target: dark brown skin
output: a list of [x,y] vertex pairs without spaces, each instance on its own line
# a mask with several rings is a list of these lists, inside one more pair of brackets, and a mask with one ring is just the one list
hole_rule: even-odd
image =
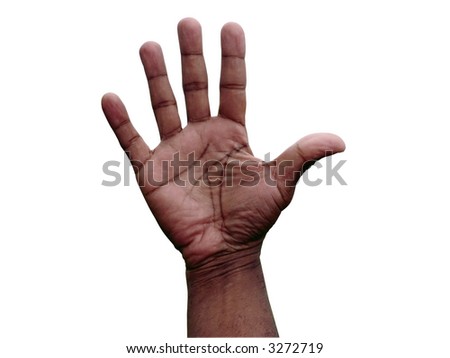
[[[152,151],[135,130],[120,99],[115,94],[106,94],[101,101],[105,115],[120,143],[134,165],[138,182],[150,209],[167,237],[182,254],[185,261],[188,292],[188,336],[193,337],[273,337],[278,335],[268,298],[259,257],[265,235],[291,200],[304,164],[344,150],[345,146],[340,138],[331,134],[316,134],[305,137],[290,147],[270,164],[271,181],[265,180],[254,181],[249,185],[238,185],[250,179],[241,163],[254,163],[253,170],[262,177],[267,171],[268,164],[254,157],[249,145],[245,125],[246,96],[245,41],[243,30],[235,23],[227,23],[221,31],[222,65],[220,85],[220,106],[217,116],[210,116],[207,75],[202,50],[201,26],[195,19],[183,19],[178,26],[178,31],[182,61],[183,87],[185,95],[188,124],[182,127],[174,96],[168,80],[162,52],[158,44],[149,41],[141,47],[140,53],[149,85],[152,105],[162,141]],[[176,172],[170,166],[167,181],[162,184],[149,181],[146,173],[151,172],[154,178],[161,178],[163,161],[172,161],[176,153],[181,160],[187,160],[192,152],[198,163]],[[226,165],[231,162],[236,163],[230,171],[216,171],[213,177],[206,177],[204,165],[208,161]],[[278,170],[287,164],[284,171]]]

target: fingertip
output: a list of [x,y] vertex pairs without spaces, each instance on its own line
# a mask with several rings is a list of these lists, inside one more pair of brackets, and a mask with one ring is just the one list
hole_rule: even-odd
[[178,27],[178,34],[180,46],[181,54],[184,55],[198,54],[202,53],[202,31],[200,23],[196,19],[192,18],[185,18],[179,22]]
[[345,151],[346,147],[345,143],[342,138],[337,135],[330,133],[324,133],[324,134],[328,139],[330,148],[333,153],[337,153]]
[[108,92],[104,94],[101,99],[102,103],[112,100],[119,97],[114,93],[112,92]]
[[103,95],[101,99],[101,105],[104,112],[109,108],[112,103],[116,102],[119,98],[117,95],[111,92],[108,92]]
[[345,143],[340,137],[334,134],[330,133],[315,133],[306,136],[301,139],[297,144],[303,148],[315,148],[321,151],[332,154],[342,152],[346,149]]
[[227,22],[227,23],[223,25],[221,32],[222,34],[227,33],[235,35],[243,35],[244,33],[243,29],[242,28],[238,23],[234,22]]
[[112,128],[115,128],[126,119],[128,118],[128,115],[125,106],[119,96],[113,93],[106,93],[101,100],[101,106],[107,120],[110,124]]
[[338,143],[337,147],[337,151],[340,152],[344,152],[346,148],[346,145],[342,138],[339,137],[339,136],[335,136],[338,138],[336,138]]
[[243,30],[241,26],[234,22],[228,22],[222,27],[221,34],[222,48],[223,54],[230,56],[234,56],[243,57],[245,54],[245,35]]
[[196,29],[201,27],[201,24],[194,18],[190,17],[186,17],[179,21],[177,28],[179,32],[185,29]]
[[163,53],[161,46],[157,42],[149,41],[144,43],[141,47],[139,51],[140,56],[148,81],[154,77],[166,74],[166,70]]
[[141,58],[151,55],[158,52],[162,52],[161,46],[156,42],[152,41],[147,41],[140,47],[139,52]]

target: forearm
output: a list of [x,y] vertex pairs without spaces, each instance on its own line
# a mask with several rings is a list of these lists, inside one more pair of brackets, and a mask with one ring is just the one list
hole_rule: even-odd
[[262,269],[259,257],[259,248],[242,252],[238,252],[217,258],[200,269],[188,270],[186,274],[188,289],[188,337],[277,337],[278,335],[267,293]]

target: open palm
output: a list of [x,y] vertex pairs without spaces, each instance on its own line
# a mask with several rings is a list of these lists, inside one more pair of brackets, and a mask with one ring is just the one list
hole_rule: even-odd
[[149,148],[131,124],[124,106],[116,95],[108,94],[103,97],[102,104],[104,112],[122,147],[127,153],[133,166],[144,197],[162,229],[175,246],[182,252],[188,268],[198,267],[218,256],[254,246],[260,246],[265,235],[292,198],[295,184],[301,174],[303,165],[324,156],[344,150],[344,144],[340,138],[331,134],[316,134],[305,137],[290,147],[273,162],[267,163],[254,157],[249,146],[245,127],[246,85],[244,32],[237,24],[229,23],[222,28],[222,65],[220,85],[220,104],[218,116],[211,117],[208,98],[208,85],[206,69],[202,51],[201,27],[194,19],[186,19],[179,22],[178,30],[182,61],[183,83],[187,110],[188,124],[182,128],[174,96],[168,80],[162,52],[158,44],[149,42],[143,45],[140,52],[150,89],[151,99],[162,142],[153,150]]

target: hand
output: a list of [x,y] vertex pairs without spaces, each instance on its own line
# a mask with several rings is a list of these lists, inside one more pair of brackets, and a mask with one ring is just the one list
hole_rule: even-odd
[[153,151],[149,148],[132,125],[124,106],[116,95],[108,94],[103,97],[102,106],[105,114],[122,147],[128,154],[144,197],[163,231],[185,258],[188,293],[188,337],[220,336],[225,337],[274,337],[278,334],[268,298],[259,256],[264,237],[293,196],[295,184],[308,164],[324,156],[344,150],[344,144],[339,137],[329,134],[318,134],[305,137],[290,147],[272,162],[266,163],[254,157],[249,146],[245,125],[246,100],[245,44],[243,30],[236,24],[230,23],[224,26],[221,33],[222,51],[222,66],[220,84],[220,104],[217,116],[211,117],[208,99],[208,82],[202,51],[201,27],[194,19],[186,19],[179,22],[178,30],[182,61],[182,71],[188,123],[182,128],[175,100],[168,79],[161,49],[156,43],[147,43],[142,46],[140,53],[149,85],[152,105],[162,141]]
[[236,24],[228,22],[221,31],[222,63],[220,86],[220,106],[217,116],[211,116],[208,98],[208,81],[202,50],[202,38],[200,25],[193,19],[184,19],[179,23],[178,32],[182,61],[183,86],[187,111],[187,126],[182,127],[175,99],[168,80],[162,52],[158,44],[149,41],[141,47],[140,54],[148,81],[152,105],[162,141],[153,151],[148,147],[133,126],[120,99],[114,94],[106,94],[102,100],[103,110],[122,147],[127,153],[133,166],[144,197],[163,231],[184,257],[188,269],[198,268],[219,257],[250,248],[259,250],[266,234],[292,199],[295,185],[305,164],[330,154],[343,151],[345,147],[343,142],[339,137],[329,134],[318,134],[307,136],[290,147],[273,162],[267,163],[254,157],[249,145],[245,125],[246,95],[245,42],[243,30]]

